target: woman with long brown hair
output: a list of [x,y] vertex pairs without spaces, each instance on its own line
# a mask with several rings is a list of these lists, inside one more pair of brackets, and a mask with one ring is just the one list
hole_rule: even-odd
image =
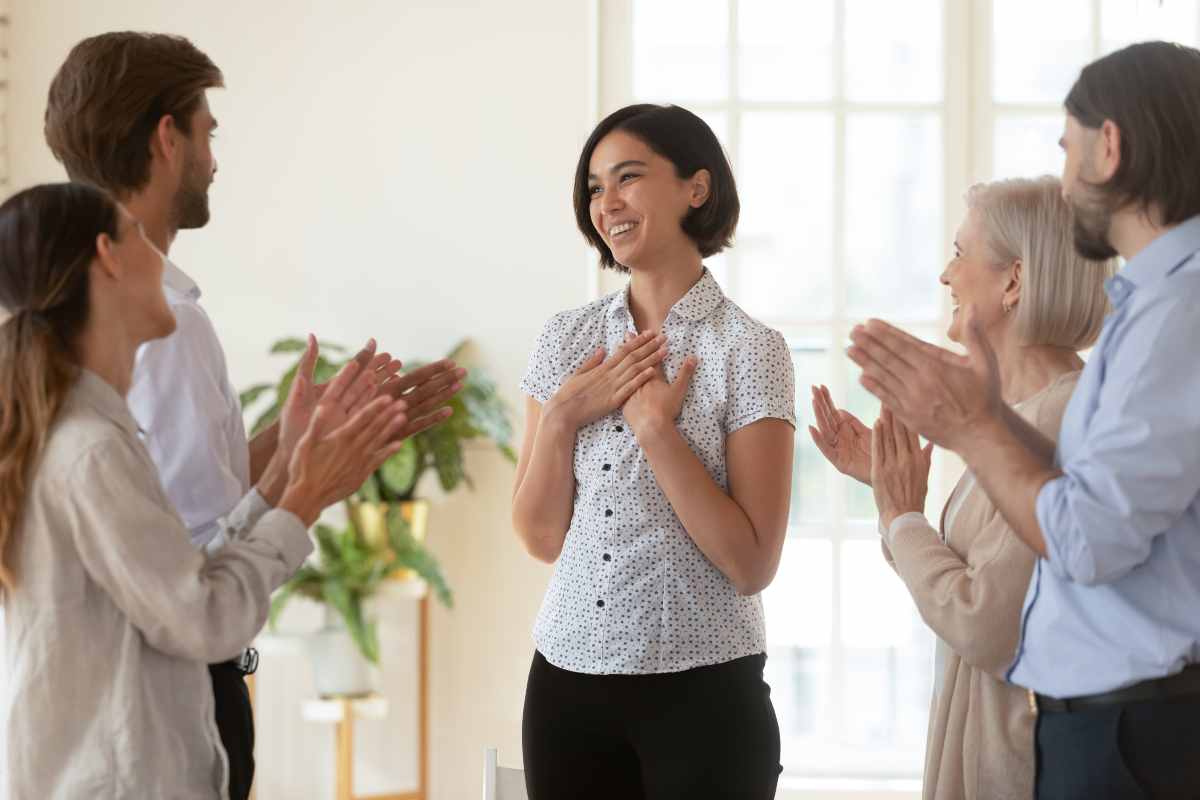
[[245,507],[229,515],[228,545],[209,556],[191,546],[186,528],[166,498],[124,399],[140,344],[170,334],[176,323],[162,292],[163,256],[147,239],[141,225],[105,194],[81,184],[56,184],[26,189],[0,206],[0,304],[10,315],[0,326],[0,580],[7,638],[2,684],[7,766],[0,793],[14,797],[227,797],[226,761],[214,720],[206,663],[229,658],[247,644],[265,622],[270,593],[296,569],[312,549],[306,530],[325,506],[346,496],[401,445],[391,441],[405,423],[404,402],[376,396],[379,376],[354,361],[319,392],[311,384],[314,342],[286,405],[271,479],[286,485],[275,508],[259,515]]

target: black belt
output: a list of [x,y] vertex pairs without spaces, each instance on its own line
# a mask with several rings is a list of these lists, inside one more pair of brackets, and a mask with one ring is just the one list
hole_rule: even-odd
[[1036,710],[1040,712],[1072,712],[1105,706],[1188,697],[1200,699],[1200,664],[1192,664],[1177,674],[1162,678],[1148,680],[1114,691],[1070,698],[1058,699],[1030,692],[1031,705],[1036,701]]
[[227,667],[231,668],[239,672],[243,675],[251,675],[255,673],[259,664],[259,655],[257,650],[251,647],[243,651],[238,657],[225,662],[221,662],[218,666]]

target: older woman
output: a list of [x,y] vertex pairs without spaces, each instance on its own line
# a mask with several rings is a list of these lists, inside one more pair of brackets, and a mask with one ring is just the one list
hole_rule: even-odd
[[[1025,691],[1003,679],[1017,649],[1020,611],[1036,557],[1009,527],[969,472],[962,475],[935,528],[924,516],[930,452],[885,409],[873,431],[833,403],[826,387],[813,387],[813,403],[819,429],[809,429],[818,447],[840,471],[874,487],[885,556],[907,586],[922,616],[938,637],[924,786],[924,798],[1031,798],[1034,778],[1033,715]],[[1116,264],[1083,260],[1072,248],[1069,213],[1057,179],[1046,177],[1033,180],[1010,180],[974,186],[967,193],[968,212],[954,240],[955,255],[941,276],[956,307],[947,337],[958,342],[964,335],[959,307],[973,303],[981,330],[997,354],[1006,402],[1045,435],[1057,439],[1061,418],[1083,364],[1077,351],[1093,344],[1108,306],[1102,288]]]

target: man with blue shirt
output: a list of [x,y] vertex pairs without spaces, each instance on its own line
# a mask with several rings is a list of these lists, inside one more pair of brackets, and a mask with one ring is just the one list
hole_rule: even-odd
[[1040,557],[1025,599],[1021,637],[1008,680],[1028,688],[1037,712],[1037,797],[1042,798],[1200,798],[1200,51],[1157,41],[1127,47],[1085,67],[1065,101],[1063,193],[1073,209],[1076,249],[1089,259],[1121,255],[1128,263],[1105,285],[1113,308],[1067,409],[1057,448],[1002,403],[996,361],[967,309],[968,355],[960,356],[922,342],[876,319],[854,329],[849,356],[863,368],[862,383],[910,427],[963,457],[1006,520]]

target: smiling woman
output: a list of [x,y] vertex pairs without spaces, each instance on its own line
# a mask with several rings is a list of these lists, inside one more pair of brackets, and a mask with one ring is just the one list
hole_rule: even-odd
[[[735,179],[718,141],[706,123],[688,110],[675,106],[631,105],[612,114],[597,126],[583,148],[575,174],[574,201],[577,224],[587,240],[600,254],[601,266],[628,272],[631,252],[625,245],[636,237],[627,236],[644,221],[639,215],[639,207],[656,205],[656,197],[644,196],[667,184],[659,181],[634,189],[633,208],[615,207],[598,202],[605,194],[625,197],[624,188],[648,174],[697,182],[703,189],[689,200],[683,219],[666,219],[663,235],[682,232],[693,241],[703,259],[716,254],[729,247],[741,213]],[[615,238],[621,237],[625,261],[614,256]],[[648,231],[638,241],[659,241],[659,237]],[[604,215],[604,207],[625,213]],[[624,154],[630,157],[614,161],[615,154]]]
[[530,798],[727,796],[772,798],[780,771],[780,732],[763,674],[766,647],[761,592],[775,576],[787,528],[794,435],[794,381],[791,358],[783,337],[728,301],[702,260],[729,246],[740,211],[734,178],[717,139],[702,119],[679,107],[643,105],[621,109],[600,123],[583,148],[576,173],[574,202],[579,229],[600,254],[601,265],[631,273],[627,289],[551,318],[537,342],[523,383],[527,422],[513,502],[513,525],[532,556],[557,565],[535,626],[536,650],[527,685],[523,729],[526,774]]

